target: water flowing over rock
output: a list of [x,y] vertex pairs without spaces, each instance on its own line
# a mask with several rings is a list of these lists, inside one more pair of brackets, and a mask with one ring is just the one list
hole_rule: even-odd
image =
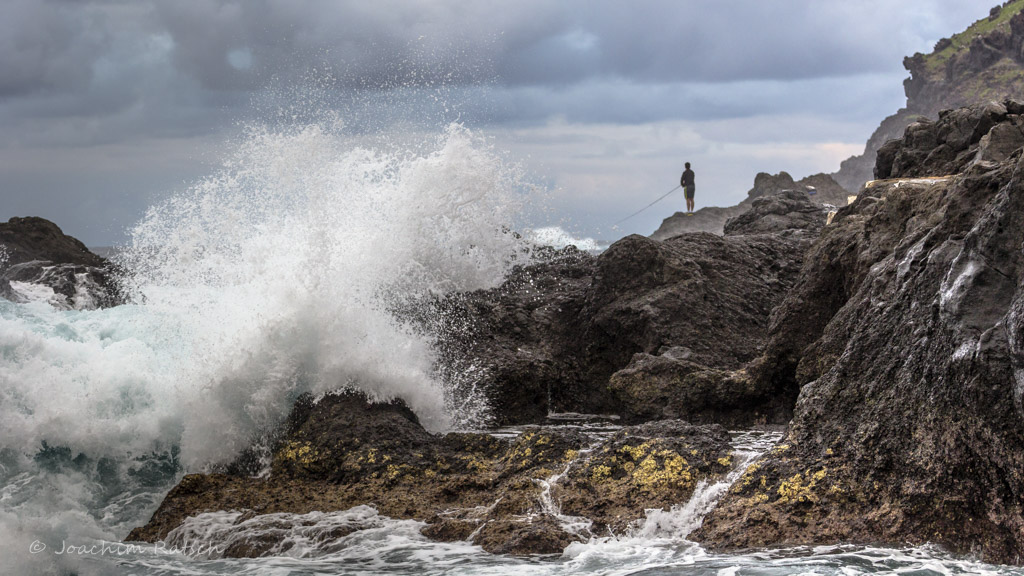
[[[772,316],[767,353],[751,372],[754,380],[800,391],[787,442],[752,467],[704,523],[696,538],[714,547],[729,549],[776,545],[843,543],[934,543],[993,562],[1019,563],[1024,555],[1024,474],[1024,369],[1024,163],[1019,135],[1021,104],[1009,102],[943,113],[938,120],[909,126],[903,139],[885,147],[876,171],[884,179],[865,189],[854,204],[840,210],[809,253],[797,284]],[[1009,154],[1007,142],[1020,143]]]
[[119,301],[110,274],[110,266],[106,260],[92,253],[78,240],[64,234],[56,224],[38,217],[16,218],[0,224],[0,296],[13,302],[44,301],[59,309],[91,309],[116,305]]
[[[230,523],[245,526],[247,531],[223,529],[225,556],[250,557],[281,551],[283,539],[295,533],[295,524],[308,521],[304,516],[373,505],[382,515],[427,521],[423,534],[440,541],[468,540],[491,552],[507,554],[559,553],[571,542],[589,539],[593,534],[623,533],[651,509],[667,509],[691,496],[701,480],[715,480],[731,470],[733,462],[728,436],[722,427],[669,422],[622,429],[613,435],[596,435],[570,428],[529,427],[510,438],[480,433],[452,433],[437,437],[426,432],[402,401],[370,403],[363,393],[339,392],[314,401],[308,396],[300,398],[274,446],[269,469],[261,478],[251,475],[259,470],[258,459],[249,454],[218,474],[189,474],[169,493],[148,524],[129,533],[128,541],[172,541],[197,531],[222,509],[242,512]],[[360,528],[345,524],[341,535]]]

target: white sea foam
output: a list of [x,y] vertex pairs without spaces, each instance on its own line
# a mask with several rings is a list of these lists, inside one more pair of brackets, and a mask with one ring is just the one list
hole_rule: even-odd
[[[105,310],[60,311],[42,302],[18,304],[0,300],[0,490],[0,545],[9,557],[26,558],[27,543],[79,538],[121,539],[131,526],[144,522],[181,467],[193,471],[229,459],[287,414],[297,394],[352,386],[379,398],[404,397],[428,428],[441,429],[479,417],[486,409],[481,398],[451,398],[452,383],[436,373],[431,339],[397,313],[421,298],[497,285],[512,264],[526,259],[526,242],[509,232],[518,211],[517,173],[467,130],[455,124],[424,145],[405,149],[360,147],[326,128],[315,125],[279,130],[254,129],[218,173],[149,210],[118,259],[130,273],[125,282],[133,303]],[[55,561],[53,556],[37,555],[33,561]],[[21,483],[19,474],[31,474],[32,483]]]
[[528,231],[527,237],[538,245],[549,246],[560,249],[570,245],[574,246],[580,250],[591,252],[599,252],[607,249],[607,244],[588,237],[579,238],[559,226],[552,226],[533,229]]
[[223,172],[151,211],[134,231],[132,243],[120,258],[133,271],[133,295],[151,311],[182,317],[188,357],[179,378],[197,389],[187,399],[191,423],[183,430],[184,463],[214,458],[219,447],[209,437],[227,438],[230,443],[247,443],[249,432],[276,421],[298,391],[323,392],[347,383],[377,397],[404,397],[428,428],[443,429],[451,423],[445,409],[443,383],[434,378],[431,342],[390,312],[395,304],[421,297],[491,286],[500,281],[520,246],[508,229],[517,209],[510,188],[515,176],[465,129],[452,125],[428,155],[347,147],[347,141],[314,125],[285,133],[255,132]]

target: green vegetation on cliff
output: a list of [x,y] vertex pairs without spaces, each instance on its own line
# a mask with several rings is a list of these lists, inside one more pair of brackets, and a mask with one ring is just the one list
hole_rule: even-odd
[[988,36],[994,32],[999,31],[1009,34],[1010,30],[1010,18],[1024,10],[1024,0],[1014,0],[1003,6],[1001,10],[995,18],[988,17],[978,20],[962,32],[954,35],[947,41],[941,41],[936,45],[937,49],[925,57],[926,66],[929,72],[941,72],[952,56],[968,50],[974,38]]

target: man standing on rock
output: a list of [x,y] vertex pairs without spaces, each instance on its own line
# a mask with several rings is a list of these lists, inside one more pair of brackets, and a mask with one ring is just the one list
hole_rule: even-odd
[[694,174],[690,167],[690,162],[685,162],[685,170],[681,177],[680,185],[684,189],[687,209],[687,214],[692,215],[694,207],[694,195],[695,191]]

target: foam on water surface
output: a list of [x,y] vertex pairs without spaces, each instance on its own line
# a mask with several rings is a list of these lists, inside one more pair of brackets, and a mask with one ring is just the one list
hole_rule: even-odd
[[[106,310],[60,311],[43,302],[16,304],[0,300],[0,556],[8,573],[107,574],[496,574],[1011,574],[1019,571],[951,558],[934,549],[889,550],[866,548],[800,549],[740,555],[716,555],[685,539],[728,484],[703,484],[692,500],[668,511],[652,511],[634,533],[618,538],[595,538],[550,558],[495,557],[465,542],[436,543],[419,534],[423,523],[384,517],[368,506],[340,512],[248,518],[238,511],[194,517],[160,546],[142,545],[127,550],[119,544],[130,528],[144,523],[184,470],[199,471],[231,458],[282,419],[300,392],[321,393],[345,384],[379,397],[401,396],[435,430],[476,423],[486,410],[481,399],[464,395],[470,387],[435,372],[432,342],[398,313],[421,298],[496,285],[511,266],[529,256],[526,241],[509,232],[517,213],[516,174],[483,143],[458,125],[414,147],[362,147],[329,127],[314,124],[279,130],[253,129],[219,172],[149,211],[119,255],[132,303]],[[208,548],[268,536],[272,557],[229,560]],[[736,451],[755,453],[761,438],[739,438]]]
[[0,299],[0,546],[5,556],[64,566],[70,559],[25,552],[34,540],[53,546],[74,539],[119,540],[132,526],[142,524],[183,470],[198,471],[229,460],[281,421],[301,392],[318,394],[343,386],[358,388],[377,398],[403,397],[430,430],[469,425],[486,415],[482,398],[467,396],[457,377],[436,372],[432,340],[404,314],[422,300],[452,292],[490,287],[501,281],[511,265],[528,261],[529,245],[510,230],[519,211],[518,173],[472,133],[457,124],[413,147],[364,147],[329,127],[315,124],[276,130],[253,128],[217,173],[149,210],[117,257],[131,304],[103,310],[60,311],[44,302],[14,304]]

